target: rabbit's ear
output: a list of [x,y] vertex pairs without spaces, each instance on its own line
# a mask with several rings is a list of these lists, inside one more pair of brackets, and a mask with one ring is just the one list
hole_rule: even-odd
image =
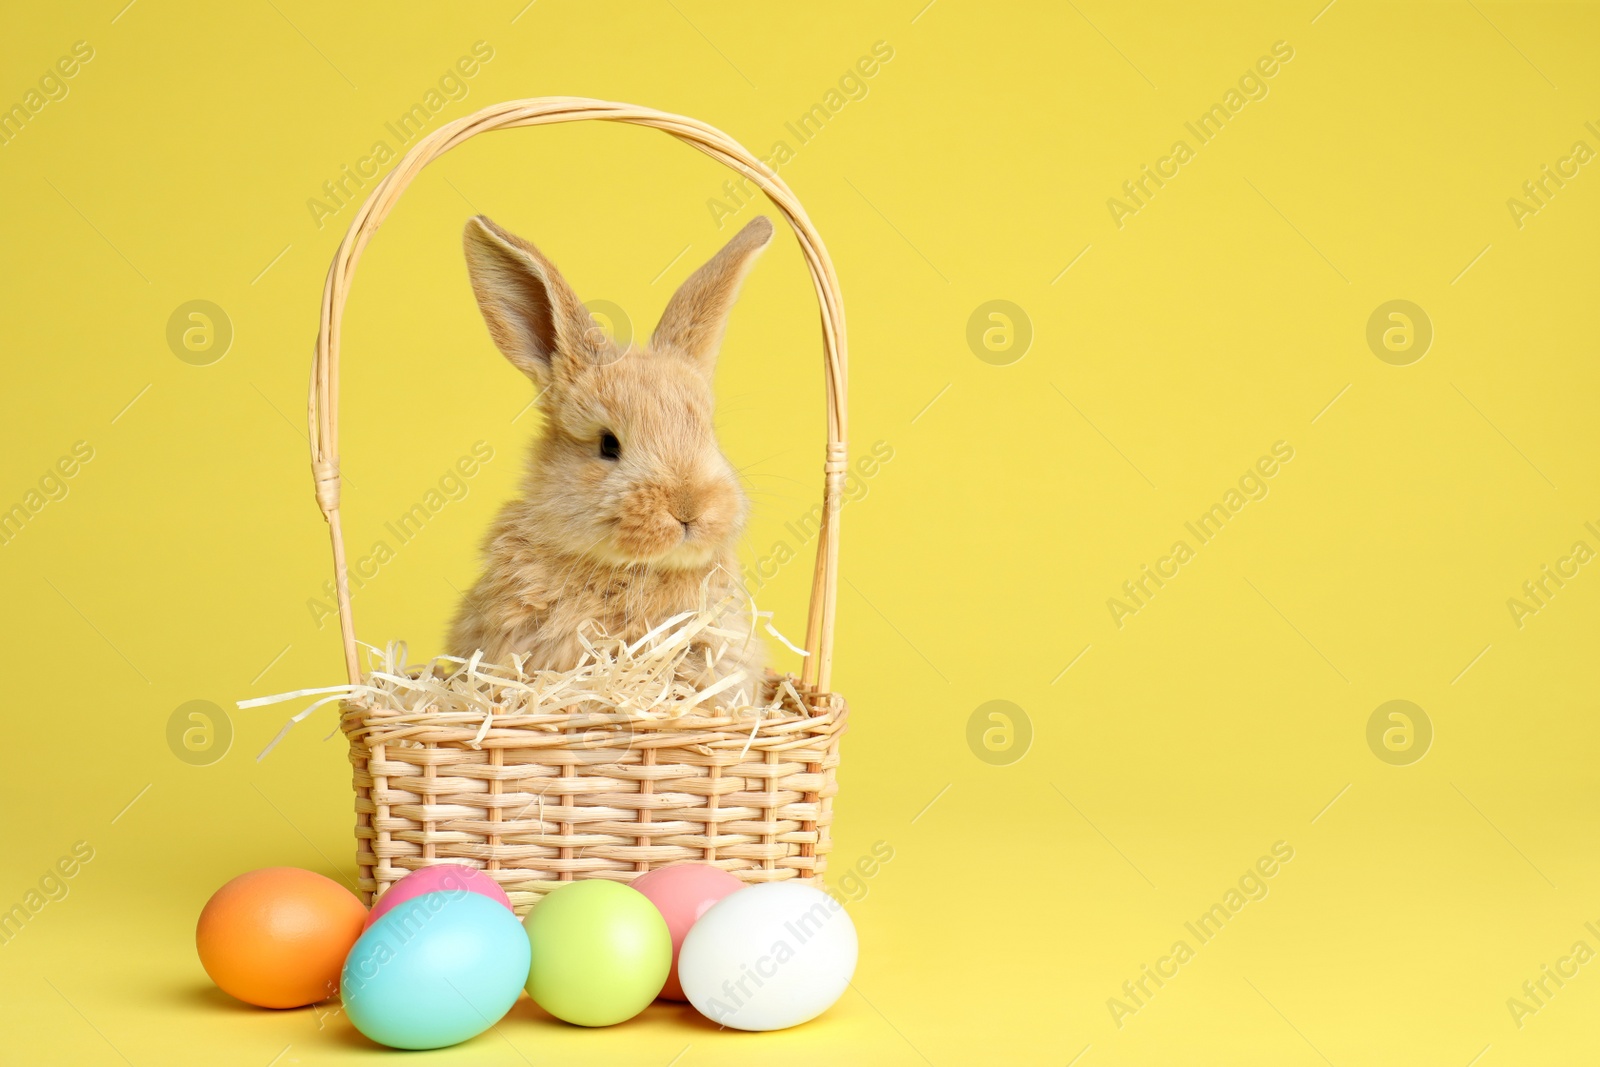
[[658,350],[669,350],[690,359],[709,376],[713,369],[728,317],[744,276],[758,255],[770,241],[773,231],[771,220],[761,215],[746,225],[714,256],[685,281],[669,302],[652,336],[652,347]]
[[574,360],[581,361],[593,355],[589,328],[594,322],[553,264],[530,243],[510,233],[483,216],[476,216],[466,223],[463,242],[471,284],[493,341],[511,363],[544,388]]

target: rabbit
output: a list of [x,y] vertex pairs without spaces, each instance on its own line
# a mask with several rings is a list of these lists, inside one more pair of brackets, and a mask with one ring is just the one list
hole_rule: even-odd
[[454,654],[503,664],[524,653],[523,670],[566,670],[576,667],[584,652],[577,629],[588,619],[630,643],[677,613],[724,603],[719,625],[739,637],[705,639],[728,647],[712,666],[703,643],[684,659],[678,677],[702,689],[740,669],[748,680],[735,685],[733,698],[749,703],[764,683],[765,653],[739,580],[735,551],[749,508],[735,471],[714,436],[712,375],[726,323],[742,280],[774,232],[770,219],[757,216],[685,281],[670,300],[647,345],[620,351],[594,321],[553,264],[529,243],[479,215],[466,223],[463,245],[472,287],[492,339],[507,359],[537,385],[545,426],[533,445],[520,496],[504,506],[484,539],[484,572],[459,605],[448,642]]

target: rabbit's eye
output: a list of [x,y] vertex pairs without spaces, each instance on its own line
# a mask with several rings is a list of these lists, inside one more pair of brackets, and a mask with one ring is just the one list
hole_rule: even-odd
[[608,430],[602,432],[599,445],[599,452],[601,457],[608,460],[619,460],[621,448],[620,441],[615,434]]

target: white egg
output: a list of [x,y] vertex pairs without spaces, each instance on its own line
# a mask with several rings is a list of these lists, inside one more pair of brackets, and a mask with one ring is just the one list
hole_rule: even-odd
[[828,894],[809,885],[791,881],[760,884],[738,890],[716,903],[692,926],[682,945],[677,968],[683,990],[694,1007],[714,1022],[740,1030],[767,1031],[792,1027],[816,1017],[833,1005],[847,988],[857,961],[858,946],[855,928],[843,905]]

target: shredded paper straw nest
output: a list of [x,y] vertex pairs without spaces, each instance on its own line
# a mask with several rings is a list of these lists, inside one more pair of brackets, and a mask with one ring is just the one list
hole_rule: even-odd
[[[564,671],[526,669],[526,657],[518,654],[507,665],[444,655],[422,664],[408,664],[406,643],[394,641],[382,649],[367,644],[369,667],[362,683],[302,690],[239,702],[241,710],[313,696],[320,698],[291,718],[258,757],[264,759],[295,725],[325,704],[343,700],[362,720],[351,733],[368,744],[419,744],[423,735],[431,742],[462,743],[474,749],[515,734],[519,747],[539,747],[528,731],[550,734],[550,744],[581,748],[649,746],[648,733],[669,723],[675,731],[747,729],[752,740],[764,721],[812,714],[792,675],[772,675],[755,680],[739,669],[702,688],[689,679],[710,676],[735,642],[754,639],[724,626],[731,601],[676,614],[631,643],[611,636],[592,620],[579,627],[579,639],[585,651],[577,667]],[[791,650],[805,656],[766,620],[763,628]],[[751,602],[748,610],[753,622],[771,619]],[[681,735],[665,740],[681,745]]]

